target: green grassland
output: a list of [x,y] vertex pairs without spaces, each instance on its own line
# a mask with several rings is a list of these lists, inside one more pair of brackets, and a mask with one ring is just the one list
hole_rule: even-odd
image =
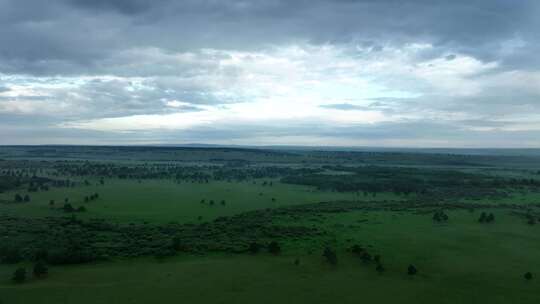
[[[71,188],[53,188],[48,191],[42,191],[30,194],[31,202],[27,204],[0,204],[0,211],[4,214],[42,217],[47,216],[62,216],[66,215],[60,210],[66,197],[73,206],[85,206],[87,211],[78,215],[84,218],[103,218],[124,221],[175,222],[197,222],[200,215],[205,220],[210,220],[220,216],[226,216],[252,210],[324,201],[347,200],[361,200],[365,198],[354,193],[345,193],[315,190],[313,187],[284,184],[274,180],[271,186],[262,186],[263,180],[255,180],[247,182],[228,182],[216,181],[206,184],[186,182],[178,184],[172,181],[164,180],[135,181],[114,179],[108,181],[103,185],[97,185],[94,181],[91,186],[79,186]],[[374,198],[379,200],[392,199],[399,199],[399,197],[390,193],[383,193]],[[99,192],[100,199],[88,203],[84,203],[84,197]],[[0,199],[11,200],[17,191],[12,191],[0,194]],[[49,206],[49,200],[55,200],[55,207]],[[214,205],[209,205],[209,200],[214,200]],[[221,200],[225,200],[225,206],[221,205]],[[205,203],[200,202],[205,199]]]
[[[327,216],[322,223],[333,233],[319,244],[310,244],[312,249],[293,242],[285,244],[286,251],[278,257],[266,254],[250,255],[230,255],[180,256],[163,260],[137,259],[77,266],[51,268],[50,277],[18,286],[6,281],[0,283],[0,291],[5,303],[168,303],[179,299],[191,303],[247,303],[255,301],[263,303],[327,303],[331,302],[356,303],[360,301],[384,303],[398,302],[403,303],[510,303],[537,303],[540,299],[539,280],[525,281],[522,276],[526,271],[537,272],[540,267],[540,226],[529,226],[502,210],[496,210],[496,222],[488,225],[477,224],[475,212],[461,211],[449,212],[450,220],[445,224],[432,223],[430,215],[398,212],[356,212]],[[364,244],[371,251],[380,255],[387,271],[378,274],[373,263],[364,263],[345,249],[352,243]],[[333,243],[338,249],[338,265],[329,266],[319,254],[323,243]],[[419,274],[413,277],[407,275],[405,269],[410,262],[419,268]],[[8,277],[13,267],[0,267],[0,276]],[[292,263],[298,257],[299,265]]]
[[[273,151],[230,149],[195,149],[76,147],[5,147],[0,149],[0,187],[0,291],[0,304],[26,303],[360,303],[540,303],[540,176],[535,156],[456,155],[394,152]],[[91,258],[58,262],[50,258],[48,275],[37,279],[30,274],[41,249],[57,254],[81,256],[95,251]],[[22,259],[15,262],[4,261],[4,248],[21,250]],[[17,284],[11,280],[14,270],[24,266],[28,272],[27,281]],[[322,256],[324,248],[331,248],[337,254],[337,265]],[[85,212],[64,211],[65,198],[74,208],[85,206]],[[48,188],[29,191],[41,177]],[[14,202],[16,193],[30,196],[30,202]],[[493,215],[494,221],[478,222],[482,212]],[[281,250],[272,254],[269,249],[271,241],[277,242]],[[58,186],[54,180],[71,180],[70,186]],[[407,274],[408,265],[414,265],[419,272],[414,275]],[[99,198],[85,202],[85,197],[98,192]],[[449,218],[443,220],[434,217],[439,211]],[[530,281],[523,277],[528,271],[534,275]],[[261,245],[260,249],[251,251],[252,244]],[[362,247],[361,255],[355,248]]]

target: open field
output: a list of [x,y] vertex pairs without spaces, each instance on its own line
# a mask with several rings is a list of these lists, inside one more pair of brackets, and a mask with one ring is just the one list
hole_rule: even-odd
[[[540,224],[540,176],[536,162],[513,168],[517,156],[467,156],[468,164],[448,165],[460,156],[404,154],[405,161],[426,159],[426,166],[405,164],[394,153],[370,155],[350,152],[344,162],[342,152],[278,151],[234,151],[234,160],[225,152],[211,149],[182,163],[185,150],[170,148],[156,151],[99,148],[115,157],[83,160],[84,147],[68,148],[65,156],[58,146],[53,152],[34,147],[31,152],[19,147],[3,150],[0,173],[0,303],[168,303],[181,300],[191,303],[356,303],[362,301],[384,303],[539,303]],[[45,263],[48,275],[32,276],[32,270],[36,263]],[[24,282],[14,283],[11,278],[18,267],[27,271]],[[276,161],[276,155],[288,155],[288,161]],[[27,155],[48,156],[38,160]],[[372,164],[375,158],[385,166]],[[79,159],[72,160],[74,149]]]

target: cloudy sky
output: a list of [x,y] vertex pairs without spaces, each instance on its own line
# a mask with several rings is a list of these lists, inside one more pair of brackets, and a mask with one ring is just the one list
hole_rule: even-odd
[[540,0],[465,0],[461,1],[335,0],[60,0],[54,1],[0,0],[0,144],[170,144],[195,143],[270,145],[449,147],[540,147]]

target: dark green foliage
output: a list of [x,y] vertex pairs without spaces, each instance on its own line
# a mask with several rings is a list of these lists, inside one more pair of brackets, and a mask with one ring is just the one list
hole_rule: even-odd
[[365,251],[360,255],[361,260],[365,263],[367,263],[371,261],[372,261],[372,255]]
[[333,265],[337,265],[338,261],[337,255],[335,251],[329,247],[326,247],[323,252],[323,256],[329,264]]
[[19,248],[15,246],[8,244],[0,244],[0,256],[0,261],[1,263],[10,264],[15,264],[20,262],[24,259]]
[[22,283],[26,281],[26,269],[21,267],[22,268],[17,268],[13,274],[12,279],[13,282],[18,283]]
[[75,210],[71,204],[69,203],[65,203],[63,207],[63,211],[66,212],[70,213],[75,211]]
[[255,254],[259,252],[261,247],[261,245],[256,242],[253,242],[249,244],[249,246],[248,250],[251,254]]
[[298,258],[297,257],[294,261],[294,265],[297,266],[301,265],[300,264],[300,259]]
[[485,223],[487,220],[487,214],[484,212],[482,212],[478,220],[478,222],[483,223]]
[[33,271],[33,275],[36,277],[42,277],[48,274],[48,269],[46,265],[42,261],[38,261],[38,262],[34,264]]
[[62,248],[51,249],[48,255],[47,262],[54,265],[71,264],[78,264],[90,262],[96,260],[96,257],[90,250],[79,248],[62,247]]
[[382,265],[378,263],[376,267],[376,271],[379,273],[381,273],[385,271],[385,269]]
[[524,274],[524,278],[527,280],[531,280],[533,277],[533,276],[531,272],[527,272]]
[[18,203],[23,202],[23,197],[19,194],[15,194],[14,199],[14,201]]
[[190,249],[182,242],[182,238],[180,236],[176,236],[172,239],[171,243],[171,247],[173,250],[180,251],[187,251]]
[[411,265],[408,266],[407,270],[407,274],[410,275],[415,275],[417,274],[417,270],[415,266],[411,264]]
[[273,254],[275,255],[280,253],[281,252],[281,248],[279,244],[275,241],[272,241],[268,246],[268,251]]
[[30,196],[27,194],[26,194],[23,199],[24,202],[30,202]]
[[435,212],[433,216],[433,220],[437,222],[444,222],[448,221],[448,216],[444,211],[440,210],[440,211]]
[[356,245],[353,245],[350,249],[352,253],[357,254],[361,254],[364,250],[360,245],[354,244]]

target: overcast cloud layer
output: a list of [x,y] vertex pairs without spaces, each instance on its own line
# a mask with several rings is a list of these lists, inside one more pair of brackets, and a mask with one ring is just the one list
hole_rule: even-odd
[[533,0],[404,1],[392,0],[281,0],[186,0],[75,0],[41,1],[0,0],[0,144],[173,144],[184,143],[373,146],[442,147],[540,147],[540,2]]

